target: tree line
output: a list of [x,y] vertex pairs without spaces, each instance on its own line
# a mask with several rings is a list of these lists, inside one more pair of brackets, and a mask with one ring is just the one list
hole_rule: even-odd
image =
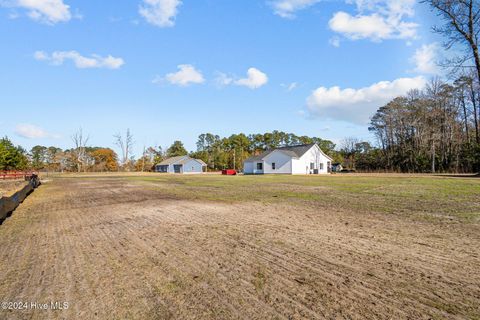
[[477,93],[479,88],[471,78],[461,77],[451,85],[439,80],[433,80],[423,91],[416,90],[403,97],[399,97],[379,108],[372,118],[370,128],[377,138],[379,144],[376,167],[382,167],[392,171],[411,172],[476,172],[480,170],[480,140],[478,114],[478,105],[480,101]]
[[29,169],[62,172],[144,171],[154,171],[154,166],[166,158],[185,155],[204,160],[210,170],[218,170],[230,168],[242,169],[244,160],[250,156],[258,154],[268,149],[284,146],[313,143],[317,143],[327,154],[339,158],[333,142],[316,137],[300,136],[290,133],[279,131],[247,135],[242,133],[224,137],[210,133],[201,134],[198,138],[196,151],[188,152],[181,141],[175,141],[166,150],[159,146],[151,146],[143,149],[143,153],[138,159],[132,154],[133,144],[133,136],[129,129],[124,136],[119,134],[114,136],[115,144],[121,151],[121,157],[112,149],[108,147],[96,147],[88,146],[89,139],[80,129],[72,135],[73,148],[63,150],[54,146],[47,147],[39,145],[35,146],[28,152],[20,146],[16,146],[6,137],[0,140],[0,170],[20,170]]
[[[167,148],[156,146],[145,147],[141,156],[136,159],[131,152],[134,143],[129,143],[130,152],[121,151],[121,157],[110,147],[93,147],[86,144],[88,140],[83,138],[81,144],[74,138],[74,147],[63,150],[57,147],[35,146],[29,151],[19,146],[15,146],[7,137],[0,139],[0,170],[22,170],[29,169],[56,172],[103,172],[126,171],[155,171],[155,165],[167,158],[187,155],[205,161],[210,172],[232,167],[243,171],[243,163],[246,158],[277,147],[316,143],[336,163],[341,164],[345,169],[366,172],[386,171],[407,172],[471,172],[479,170],[480,149],[475,135],[467,137],[466,130],[452,105],[443,103],[438,105],[431,95],[433,88],[429,88],[424,91],[411,92],[409,96],[397,98],[385,106],[379,109],[372,119],[370,130],[374,132],[380,142],[380,146],[373,146],[369,141],[362,141],[352,137],[343,139],[338,147],[331,141],[315,137],[303,136],[277,131],[260,134],[234,134],[224,138],[208,132],[198,136],[196,151],[188,152],[181,141],[175,141]],[[442,113],[441,122],[437,121],[436,113]],[[451,90],[449,86],[442,86],[443,90]],[[439,125],[431,126],[431,121],[435,121]],[[132,141],[134,137],[128,132]],[[436,81],[432,85],[440,85]]]
[[117,171],[119,167],[116,154],[111,148],[95,147],[86,147],[81,151],[75,148],[63,150],[60,148],[53,146],[48,147],[39,145],[35,146],[28,152],[20,146],[15,146],[7,136],[0,140],[0,170],[41,170],[53,172],[62,172],[67,171],[71,172],[102,171]]
[[449,0],[424,0],[444,24],[433,27],[433,31],[443,37],[445,50],[454,49],[449,58],[439,63],[452,81],[448,83],[434,78],[425,89],[413,91],[403,97],[399,97],[378,109],[371,119],[370,130],[376,135],[379,148],[373,151],[376,162],[372,163],[373,167],[405,172],[478,172],[480,168],[480,58],[478,46],[480,27],[480,1],[476,0],[453,1]]

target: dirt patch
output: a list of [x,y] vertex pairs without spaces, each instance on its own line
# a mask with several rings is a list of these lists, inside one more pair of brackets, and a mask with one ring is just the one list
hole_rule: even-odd
[[17,319],[76,319],[321,319],[330,318],[369,319],[476,318],[480,313],[480,229],[478,224],[419,222],[404,216],[330,209],[319,206],[301,206],[297,203],[223,203],[182,200],[136,184],[129,184],[121,179],[69,179],[53,180],[33,193],[0,229],[0,298],[4,301],[69,301],[69,308],[63,311],[43,310],[0,310],[0,318]]
[[23,180],[0,180],[0,198],[2,197],[6,197],[11,195],[26,185],[27,185],[28,182]]

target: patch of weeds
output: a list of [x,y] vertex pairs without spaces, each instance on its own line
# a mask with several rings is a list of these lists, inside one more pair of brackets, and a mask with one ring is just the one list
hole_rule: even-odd
[[263,291],[265,287],[267,279],[265,272],[262,270],[260,269],[255,272],[252,282],[257,292],[259,292],[263,293]]
[[183,282],[178,279],[174,279],[165,283],[161,288],[164,293],[174,293],[180,291],[184,288],[184,286]]
[[440,301],[426,301],[426,304],[429,305],[434,308],[445,312],[452,315],[456,315],[459,314],[460,309],[457,305]]

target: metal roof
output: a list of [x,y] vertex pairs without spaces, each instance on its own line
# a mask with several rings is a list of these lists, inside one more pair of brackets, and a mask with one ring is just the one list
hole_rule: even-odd
[[158,164],[156,165],[167,165],[178,164],[182,164],[182,165],[190,161],[195,161],[199,162],[202,166],[206,166],[206,165],[203,161],[199,159],[195,159],[188,156],[177,156],[175,157],[171,157],[164,160]]
[[177,157],[172,157],[165,159],[157,165],[168,165],[175,164],[181,161],[185,158],[190,158],[187,156],[175,156]]
[[200,163],[201,163],[202,166],[207,166],[207,165],[203,160],[199,159],[193,159],[195,160]]
[[183,159],[178,162],[178,164],[183,164],[181,165],[188,163],[190,161],[195,161],[199,163],[203,166],[207,166],[206,165],[202,160],[188,157],[184,159]]

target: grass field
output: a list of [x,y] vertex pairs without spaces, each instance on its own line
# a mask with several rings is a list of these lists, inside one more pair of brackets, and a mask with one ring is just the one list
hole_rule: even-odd
[[184,176],[145,174],[51,175],[0,227],[0,298],[4,301],[69,302],[68,310],[0,310],[0,319],[46,319],[309,319],[340,318],[353,319],[480,319],[480,178],[401,175],[255,176],[226,177],[217,175]]
[[460,219],[479,221],[480,215],[480,179],[471,177],[396,175],[377,174],[373,175],[352,175],[324,176],[247,176],[229,177],[216,175],[204,176],[128,176],[129,181],[144,182],[148,185],[174,197],[189,200],[204,200],[226,202],[259,201],[263,203],[294,202],[301,204],[313,204],[322,206],[381,213],[401,213],[414,214],[417,218]]

